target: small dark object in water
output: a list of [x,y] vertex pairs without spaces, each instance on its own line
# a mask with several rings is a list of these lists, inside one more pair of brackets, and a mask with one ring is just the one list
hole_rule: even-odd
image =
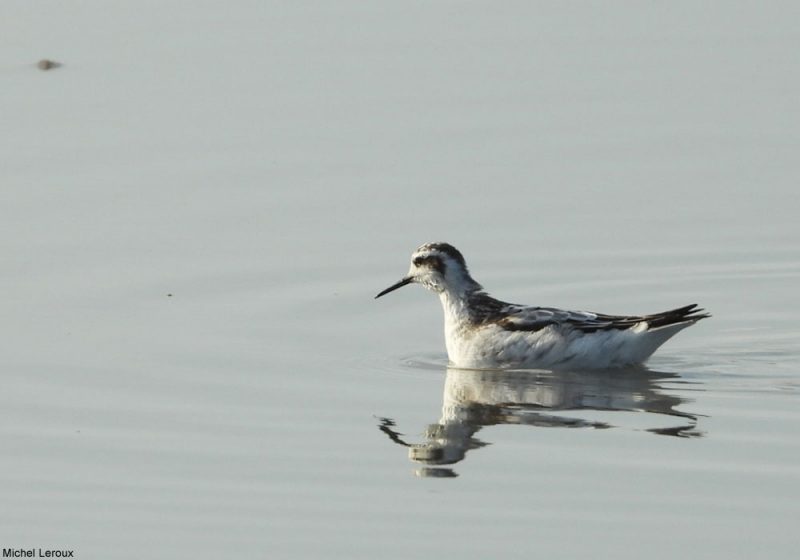
[[44,71],[54,69],[63,65],[58,62],[52,60],[46,59],[42,59],[36,64],[39,69]]

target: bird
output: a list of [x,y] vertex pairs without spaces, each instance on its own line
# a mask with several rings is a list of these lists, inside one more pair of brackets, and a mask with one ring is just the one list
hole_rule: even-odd
[[435,242],[422,245],[412,253],[409,273],[399,281],[377,294],[375,300],[408,284],[418,284],[438,294],[444,311],[444,326],[447,355],[452,366],[471,369],[527,368],[552,370],[567,369],[610,369],[640,366],[665,342],[681,330],[711,316],[695,304],[649,315],[614,315],[508,303],[494,298],[472,277],[462,253],[449,243]]

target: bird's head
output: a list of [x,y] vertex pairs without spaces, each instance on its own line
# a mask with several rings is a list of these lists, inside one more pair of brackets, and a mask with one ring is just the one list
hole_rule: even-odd
[[376,298],[380,297],[399,288],[411,283],[417,283],[436,293],[449,292],[458,294],[481,289],[480,285],[471,278],[463,256],[456,248],[449,244],[438,242],[421,245],[412,255],[409,272],[403,279],[379,293]]

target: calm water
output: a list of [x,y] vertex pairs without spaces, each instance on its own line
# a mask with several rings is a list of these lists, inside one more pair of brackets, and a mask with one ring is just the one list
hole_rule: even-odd
[[[0,28],[0,81],[3,103],[0,173],[3,314],[0,407],[0,548],[73,549],[77,558],[216,558],[237,555],[276,558],[524,557],[793,558],[800,543],[800,332],[797,290],[800,268],[797,52],[800,46],[795,4],[671,3],[665,6],[609,4],[338,3],[328,5],[243,2],[223,9],[213,2],[36,4],[11,0]],[[476,278],[502,300],[616,313],[648,313],[697,302],[715,315],[670,340],[644,369],[618,372],[474,371],[447,368],[438,300],[415,286],[374,302],[373,295],[401,277],[417,244],[445,240],[461,248]],[[33,64],[47,56],[65,65],[42,73]]]

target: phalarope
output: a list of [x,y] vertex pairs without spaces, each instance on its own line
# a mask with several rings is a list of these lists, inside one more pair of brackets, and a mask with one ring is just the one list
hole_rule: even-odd
[[524,367],[553,369],[572,368],[612,368],[642,364],[665,342],[679,331],[709,316],[694,304],[668,311],[645,316],[623,316],[512,304],[497,300],[487,294],[481,285],[471,277],[463,256],[455,247],[446,243],[429,243],[419,247],[412,255],[410,270],[403,279],[377,294],[376,299],[408,284],[417,283],[439,294],[444,311],[446,348],[450,362],[457,367],[478,368]]

